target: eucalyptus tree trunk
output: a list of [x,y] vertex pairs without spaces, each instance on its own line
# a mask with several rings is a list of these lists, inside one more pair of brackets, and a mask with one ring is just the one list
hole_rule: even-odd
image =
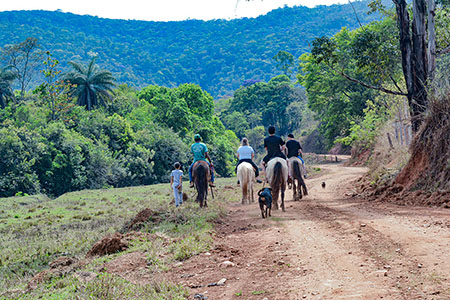
[[417,131],[421,123],[422,117],[422,113],[427,109],[427,97],[428,69],[427,46],[427,29],[426,25],[427,15],[427,9],[426,0],[413,0],[413,20],[412,24],[413,58],[413,98],[412,109],[414,114],[413,116],[412,123],[415,131]]
[[428,75],[431,82],[434,78],[434,74],[436,66],[436,39],[435,22],[435,18],[436,0],[427,0],[428,16],[428,50],[427,54],[428,62]]
[[415,133],[418,130],[422,121],[423,115],[427,107],[427,89],[429,69],[428,56],[429,54],[427,44],[427,8],[426,1],[430,2],[435,0],[413,0],[413,11],[412,34],[410,30],[410,22],[406,0],[393,0],[396,7],[398,21],[398,25],[400,33],[400,48],[402,55],[402,67],[407,87],[408,97],[408,102],[411,112],[411,118],[412,128]]

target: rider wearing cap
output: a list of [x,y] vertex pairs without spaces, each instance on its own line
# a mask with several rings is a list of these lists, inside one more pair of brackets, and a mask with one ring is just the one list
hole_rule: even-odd
[[211,171],[211,177],[210,186],[214,187],[214,177],[213,164],[209,155],[207,147],[204,143],[201,142],[201,138],[200,134],[195,134],[194,138],[195,144],[194,142],[191,146],[191,153],[193,154],[194,158],[193,162],[189,168],[188,174],[189,172],[190,187],[192,188],[194,185],[192,175],[192,169],[194,165],[197,161],[209,161],[209,163]]

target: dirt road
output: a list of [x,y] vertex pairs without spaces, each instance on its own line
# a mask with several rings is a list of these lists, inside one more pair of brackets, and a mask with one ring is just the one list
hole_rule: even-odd
[[[197,299],[280,299],[450,299],[450,209],[409,208],[371,202],[346,196],[353,193],[354,181],[365,173],[366,169],[333,164],[319,166],[324,170],[320,176],[307,180],[310,195],[298,202],[293,202],[291,190],[287,195],[286,212],[274,211],[268,220],[261,219],[257,203],[246,206],[232,204],[227,218],[217,225],[218,233],[215,237],[215,248],[210,252],[195,257],[175,268],[172,279],[190,288],[192,299],[197,294]],[[215,285],[222,279],[226,279],[224,285]],[[326,189],[321,188],[322,181],[326,181]]]

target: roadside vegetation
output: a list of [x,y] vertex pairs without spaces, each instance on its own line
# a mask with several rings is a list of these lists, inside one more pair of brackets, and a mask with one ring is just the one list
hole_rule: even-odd
[[[0,293],[0,298],[9,299],[65,299],[77,297],[99,299],[123,299],[123,297],[139,298],[145,295],[155,295],[154,299],[184,299],[186,291],[183,287],[175,286],[160,275],[171,268],[175,263],[185,260],[210,248],[214,231],[213,223],[224,215],[226,202],[237,201],[239,196],[223,187],[232,184],[232,179],[220,179],[218,183],[215,200],[210,199],[208,209],[199,209],[198,204],[189,199],[177,210],[172,202],[172,194],[167,184],[102,190],[89,190],[65,194],[53,200],[42,195],[6,198],[1,199],[0,217],[1,221],[0,229],[2,250],[0,254],[0,290],[13,292]],[[89,259],[76,270],[94,272],[98,275],[92,282],[82,282],[75,278],[73,272],[62,277],[58,276],[48,278],[35,289],[24,292],[33,276],[48,268],[49,263],[60,257],[71,257],[82,260],[95,243],[105,236],[119,231],[130,236],[131,240],[127,249],[118,253]],[[144,252],[147,260],[147,265],[142,275],[148,274],[152,280],[143,285],[135,284],[102,270],[103,265],[125,254],[134,252]],[[148,207],[152,212],[152,216],[138,228],[129,231],[126,226],[139,212]],[[137,234],[134,230],[150,235]]]

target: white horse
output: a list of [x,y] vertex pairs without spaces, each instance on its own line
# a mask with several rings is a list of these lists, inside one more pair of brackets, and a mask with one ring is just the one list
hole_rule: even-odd
[[303,165],[301,161],[298,157],[292,157],[290,158],[289,159],[289,175],[291,176],[292,180],[293,187],[294,201],[298,201],[298,200],[302,199],[303,195],[302,194],[302,187],[304,196],[308,195],[306,185],[303,179],[304,174],[304,170]]
[[238,166],[237,171],[237,177],[240,183],[242,192],[242,204],[249,204],[254,201],[253,182],[254,184],[255,179],[255,175],[254,170],[251,164],[246,162],[243,162]]
[[267,165],[266,170],[266,177],[272,189],[272,193],[273,201],[277,210],[279,209],[278,204],[278,199],[279,193],[281,190],[281,207],[284,212],[285,210],[284,200],[286,185],[288,178],[288,167],[286,159],[277,157],[270,160]]

